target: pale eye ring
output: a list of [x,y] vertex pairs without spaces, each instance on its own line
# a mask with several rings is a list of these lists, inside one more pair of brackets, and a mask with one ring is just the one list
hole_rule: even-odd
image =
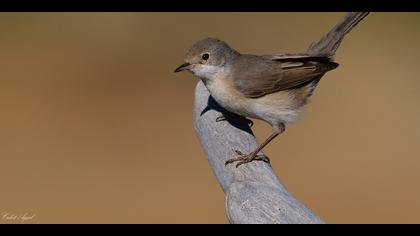
[[204,60],[208,60],[209,58],[209,53],[205,53],[203,54],[202,54],[201,58]]

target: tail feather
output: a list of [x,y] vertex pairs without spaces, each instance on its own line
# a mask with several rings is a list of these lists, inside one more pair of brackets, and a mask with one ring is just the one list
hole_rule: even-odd
[[332,29],[317,42],[311,45],[306,52],[310,54],[320,54],[327,55],[331,57],[334,55],[345,35],[349,32],[361,21],[371,12],[350,12]]

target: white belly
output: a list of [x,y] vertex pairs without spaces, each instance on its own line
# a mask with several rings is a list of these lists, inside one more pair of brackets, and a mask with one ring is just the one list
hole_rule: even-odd
[[205,85],[212,95],[216,102],[229,111],[242,116],[259,119],[263,120],[273,125],[281,123],[290,123],[296,120],[299,116],[301,110],[291,107],[289,95],[285,91],[268,95],[258,98],[247,98],[240,94],[235,90],[228,83],[215,80]]

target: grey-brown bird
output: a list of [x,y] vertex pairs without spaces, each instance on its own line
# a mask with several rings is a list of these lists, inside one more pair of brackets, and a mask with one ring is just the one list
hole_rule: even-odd
[[363,19],[370,13],[366,12],[355,12],[348,14],[329,32],[317,42],[312,44],[306,52],[293,54],[255,55],[242,54],[230,47],[227,43],[215,38],[206,38],[194,44],[188,51],[185,57],[185,63],[178,67],[175,72],[188,70],[201,79],[216,102],[228,111],[244,117],[255,118],[268,122],[272,127],[272,133],[257,149],[248,154],[244,154],[239,151],[235,151],[238,157],[228,160],[225,164],[237,162],[236,166],[256,160],[270,161],[267,157],[258,154],[266,145],[285,130],[286,124],[296,121],[321,78],[327,72],[336,68],[338,64],[333,61],[333,57],[344,36]]

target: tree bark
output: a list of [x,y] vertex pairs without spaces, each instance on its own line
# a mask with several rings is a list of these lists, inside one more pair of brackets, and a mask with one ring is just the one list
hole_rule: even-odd
[[258,223],[269,224],[274,223],[297,224],[308,224],[312,223],[317,224],[324,222],[294,197],[285,187],[278,178],[269,164],[261,161],[256,161],[242,165],[236,168],[234,163],[225,167],[225,161],[235,156],[234,148],[244,153],[248,153],[257,148],[258,144],[252,132],[245,119],[231,120],[216,122],[216,118],[227,112],[215,102],[202,82],[198,82],[195,92],[194,117],[194,124],[196,132],[209,162],[218,181],[225,194],[225,205],[227,217],[230,223]]

